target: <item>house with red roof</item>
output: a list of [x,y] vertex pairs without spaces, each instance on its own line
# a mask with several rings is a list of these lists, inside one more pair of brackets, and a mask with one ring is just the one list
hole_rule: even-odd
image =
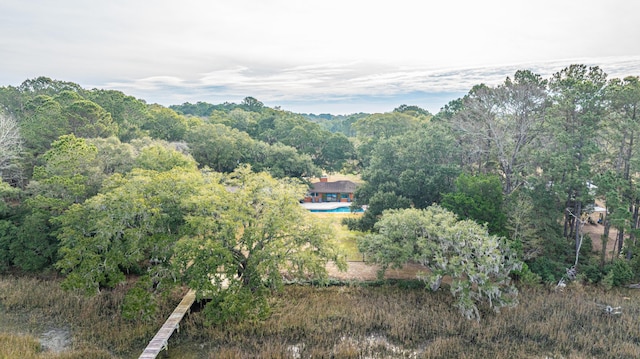
[[356,183],[348,180],[344,180],[329,182],[327,177],[322,177],[319,182],[312,183],[309,191],[303,202],[310,203],[341,202],[346,203],[352,202],[354,199],[354,193],[357,187]]

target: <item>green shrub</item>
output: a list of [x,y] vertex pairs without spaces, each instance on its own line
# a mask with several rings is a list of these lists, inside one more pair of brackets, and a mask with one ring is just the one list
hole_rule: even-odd
[[614,275],[613,271],[611,271],[605,275],[602,279],[600,283],[605,290],[607,291],[611,290],[614,286]]
[[553,283],[557,281],[564,276],[566,270],[567,264],[555,261],[547,257],[539,257],[532,261],[528,265],[531,271],[532,272],[540,276],[544,283]]
[[601,268],[596,264],[590,263],[585,265],[580,266],[580,273],[583,274],[587,282],[594,284],[598,283],[604,278],[604,274]]
[[583,237],[581,246],[580,247],[580,252],[579,263],[587,262],[589,257],[593,250],[593,243],[591,238],[589,234],[585,234]]
[[5,271],[11,265],[12,261],[9,248],[10,248],[10,244],[15,235],[16,228],[14,224],[7,220],[0,220],[0,273]]
[[633,272],[629,262],[623,259],[616,259],[611,263],[605,266],[605,273],[612,276],[612,282],[613,286],[621,286],[630,282],[633,278]]
[[541,276],[539,274],[532,272],[528,265],[524,262],[522,267],[519,271],[513,272],[512,271],[512,275],[516,281],[525,286],[534,286],[540,284],[542,280]]
[[129,290],[124,298],[123,303],[121,308],[122,312],[122,317],[127,320],[136,321],[140,320],[145,321],[150,321],[156,316],[157,308],[155,297],[149,290],[152,286],[151,280],[147,275],[139,279],[133,288]]

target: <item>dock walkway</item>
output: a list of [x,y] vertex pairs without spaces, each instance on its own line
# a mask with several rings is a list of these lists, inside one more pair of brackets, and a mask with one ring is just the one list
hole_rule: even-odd
[[143,353],[139,356],[139,359],[155,359],[163,349],[167,349],[168,344],[168,340],[175,330],[179,328],[179,324],[180,322],[195,300],[196,294],[194,290],[190,290],[174,310],[161,328],[156,334],[145,349]]

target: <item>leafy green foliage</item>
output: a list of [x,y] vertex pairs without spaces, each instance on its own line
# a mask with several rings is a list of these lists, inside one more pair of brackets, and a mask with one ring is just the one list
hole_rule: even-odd
[[62,106],[53,98],[45,95],[41,95],[29,100],[26,104],[22,120],[20,122],[21,132],[27,148],[33,152],[36,156],[46,151],[54,140],[61,136],[70,133],[64,122]]
[[[372,156],[370,166],[364,170],[362,177],[366,182],[356,190],[354,206],[368,205],[368,209],[358,227],[362,230],[371,230],[375,221],[385,208],[405,208],[411,205],[417,208],[425,208],[434,203],[440,203],[442,194],[449,192],[453,189],[453,183],[459,172],[456,160],[458,155],[457,148],[444,128],[437,124],[429,123],[417,131],[379,141],[375,146]],[[394,205],[393,197],[400,199]]]
[[315,161],[317,165],[329,172],[336,172],[341,170],[345,166],[346,162],[355,156],[355,150],[353,145],[349,139],[344,135],[339,133],[330,135],[326,134],[323,135],[324,140],[322,149]]
[[264,104],[260,101],[253,97],[248,96],[244,98],[241,104],[241,108],[242,107],[248,111],[251,111],[258,112],[262,110],[264,106]]
[[150,290],[152,288],[153,284],[149,276],[141,276],[137,281],[132,289],[128,291],[123,301],[121,310],[122,310],[122,318],[132,321],[148,321],[154,318],[157,308],[156,298]]
[[429,117],[433,115],[428,111],[419,107],[419,106],[403,104],[393,110],[393,112],[396,112],[408,114],[414,117],[422,116]]
[[490,234],[501,236],[506,236],[506,216],[503,209],[503,202],[502,185],[498,176],[484,176],[480,175],[472,176],[463,173],[456,179],[454,191],[443,195],[441,205],[445,208],[455,213],[462,219],[470,219],[482,224],[486,224]]
[[[111,288],[124,281],[126,273],[145,272],[158,287],[169,285],[177,278],[197,291],[200,296],[213,296],[219,307],[210,311],[230,315],[225,319],[261,314],[264,310],[247,303],[266,303],[264,296],[283,285],[283,272],[290,278],[310,278],[321,279],[326,277],[325,263],[330,260],[343,264],[332,244],[327,230],[311,220],[308,213],[298,203],[306,188],[291,181],[276,180],[265,173],[255,174],[243,166],[225,179],[216,173],[202,173],[193,166],[179,166],[170,169],[164,168],[160,171],[136,169],[126,176],[115,175],[106,181],[100,193],[81,204],[76,204],[54,221],[60,225],[60,258],[56,265],[66,276],[63,285],[67,288],[77,288],[94,295],[103,287]],[[153,308],[142,307],[145,289],[140,286],[127,301],[126,312],[148,311]]]
[[141,125],[141,129],[147,131],[152,138],[169,141],[179,141],[183,139],[187,129],[187,122],[185,118],[179,115],[174,111],[168,108],[163,107],[159,105],[151,105],[149,108],[150,119]]
[[[613,286],[615,278],[626,278],[626,270],[614,271],[607,261],[627,261],[635,278],[640,269],[637,221],[640,194],[633,174],[640,172],[639,128],[640,82],[637,76],[609,80],[599,68],[573,64],[545,80],[529,71],[519,71],[496,87],[477,85],[464,98],[449,102],[434,118],[420,107],[403,105],[387,114],[301,115],[269,107],[249,96],[241,104],[186,104],[169,109],[109,90],[84,90],[77,84],[40,77],[17,86],[0,87],[0,110],[19,130],[19,145],[0,148],[0,166],[3,196],[0,205],[0,267],[39,270],[63,259],[57,251],[61,238],[77,262],[66,267],[72,282],[89,283],[90,291],[118,283],[126,273],[147,274],[154,286],[177,274],[170,261],[176,248],[193,250],[190,255],[213,266],[229,252],[216,241],[228,237],[210,229],[206,246],[181,244],[195,239],[190,221],[195,193],[208,193],[221,210],[248,213],[230,194],[242,187],[212,170],[229,174],[248,163],[255,172],[265,171],[278,178],[319,176],[322,171],[360,171],[365,183],[358,189],[355,206],[369,206],[364,215],[350,223],[350,227],[371,232],[386,209],[425,208],[438,202],[461,215],[487,224],[489,232],[509,235],[509,246],[526,260],[532,273],[516,272],[519,278],[538,275],[546,282],[556,282],[574,262],[582,233],[579,219],[592,208],[595,199],[607,208],[599,262],[589,250],[589,239],[582,242],[577,272],[593,283],[602,280]],[[236,286],[228,297],[218,297],[211,311],[236,312],[258,317],[267,311],[260,303],[272,287],[257,283]],[[218,229],[231,232],[240,217],[214,217]],[[609,257],[605,249],[610,229],[618,232],[616,253]],[[500,201],[498,186],[490,179],[493,174],[501,180],[504,198]],[[247,306],[235,300],[234,296],[256,300]],[[87,278],[73,279],[75,270],[87,271]],[[174,190],[185,195],[179,199],[171,197]],[[256,225],[267,218],[256,220],[243,219]],[[76,245],[90,248],[83,255]],[[597,185],[597,192],[589,191],[590,183]],[[114,231],[111,235],[96,235],[101,231]],[[72,224],[83,229],[72,234]],[[198,254],[210,253],[215,260]]]
[[207,166],[216,171],[221,172],[231,172],[237,167],[239,163],[248,163],[255,146],[255,141],[247,134],[230,127],[220,124],[205,124],[191,127],[186,134],[185,138],[189,146],[190,152],[198,163],[202,166]]
[[623,259],[617,259],[612,262],[605,267],[606,276],[610,277],[611,284],[614,286],[621,286],[630,283],[634,276],[633,271],[629,262]]
[[97,148],[89,144],[82,138],[78,138],[72,134],[62,136],[52,144],[50,149],[40,157],[44,164],[34,167],[34,177],[28,189],[31,194],[22,204],[22,210],[26,212],[20,220],[18,229],[9,246],[10,257],[14,265],[24,270],[33,271],[41,270],[50,266],[56,261],[56,253],[58,249],[58,241],[56,237],[57,225],[52,221],[75,203],[81,203],[96,193],[101,184],[103,177],[96,161]]
[[[556,192],[562,196],[558,201],[565,212],[565,225],[564,236],[578,238],[579,217],[585,204],[590,203],[594,200],[588,190],[587,185],[594,177],[591,160],[600,150],[597,144],[598,134],[600,130],[605,108],[604,87],[606,83],[606,74],[597,67],[589,67],[582,65],[572,65],[555,74],[549,83],[552,96],[553,104],[550,110],[548,125],[555,129],[550,132],[553,139],[552,146],[548,146],[545,152],[551,165],[546,174],[556,188]],[[576,249],[578,241],[576,238]]]
[[96,159],[97,165],[102,173],[106,176],[116,173],[124,174],[130,171],[134,166],[134,161],[137,154],[136,148],[130,144],[121,142],[117,137],[110,137],[108,138],[97,138],[87,139],[87,145],[94,146],[97,150]]
[[60,203],[50,208],[58,214],[71,204],[81,202],[85,199],[97,193],[103,179],[102,174],[96,160],[98,151],[96,147],[88,144],[86,140],[70,134],[62,136],[51,144],[51,149],[40,157],[44,162],[44,166],[35,166],[33,180],[30,186],[31,190],[40,195]]
[[346,218],[344,223],[352,230],[367,231],[373,229],[376,223],[385,210],[392,209],[411,208],[411,202],[408,198],[398,195],[394,192],[388,192],[378,191],[369,200],[369,204],[367,205],[367,209],[364,213],[361,218],[357,219],[353,218]]
[[154,143],[141,149],[140,153],[135,160],[135,167],[147,170],[152,170],[161,172],[170,170],[178,167],[193,170],[197,167],[197,163],[189,156],[183,154],[160,143]]
[[265,171],[278,178],[287,177],[304,177],[319,176],[320,170],[314,165],[310,156],[299,152],[295,148],[278,143],[271,145],[253,139],[246,133],[221,124],[208,124],[204,123],[190,128],[186,136],[190,152],[201,166],[207,166],[219,172],[231,172],[243,164],[249,164],[257,171]]
[[510,194],[505,205],[507,216],[506,230],[508,231],[510,241],[512,246],[518,253],[519,257],[526,261],[533,259],[540,255],[543,251],[543,228],[540,224],[544,219],[545,216],[540,209],[535,207],[533,199],[531,197],[533,191],[521,189]]
[[283,275],[289,279],[326,278],[326,262],[332,260],[341,267],[345,264],[332,244],[328,230],[312,220],[309,213],[299,205],[298,201],[304,193],[306,187],[284,180],[276,180],[264,173],[253,174],[249,168],[243,167],[232,173],[225,184],[234,190],[227,190],[222,184],[212,182],[200,188],[201,192],[189,198],[185,204],[188,210],[184,235],[176,245],[176,251],[173,261],[184,281],[200,295],[214,298],[208,310],[221,316],[218,321],[233,320],[251,314],[259,317],[266,310],[264,297],[269,291],[280,289],[283,284]]
[[4,272],[13,262],[13,256],[10,251],[11,242],[15,239],[15,235],[17,228],[12,222],[8,220],[0,219],[0,273]]
[[184,222],[181,209],[181,201],[195,191],[204,180],[199,172],[182,167],[178,167],[162,172],[143,170],[135,170],[125,177],[116,175],[107,182],[101,192],[82,204],[76,204],[55,221],[62,227],[58,237],[60,241],[60,259],[55,266],[67,275],[64,282],[65,287],[82,289],[89,294],[95,294],[103,287],[112,287],[124,281],[126,272],[137,271],[139,266],[146,269],[154,281],[159,282],[170,274],[168,268],[174,245],[178,238],[181,226]]
[[58,228],[50,222],[52,216],[49,212],[39,209],[34,209],[31,213],[24,218],[15,232],[15,237],[10,240],[9,247],[9,252],[12,263],[19,268],[28,271],[35,272],[48,268],[56,261],[57,255],[58,241],[55,236],[55,230]]
[[385,212],[376,226],[378,233],[366,235],[359,243],[359,248],[367,257],[369,261],[380,264],[382,273],[390,266],[399,267],[411,261],[422,263],[431,271],[417,276],[430,285],[432,290],[437,290],[445,276],[451,276],[450,292],[457,298],[455,305],[466,318],[480,319],[479,303],[487,303],[489,307],[498,310],[502,307],[515,304],[516,288],[510,284],[509,274],[513,271],[521,269],[522,265],[503,238],[487,234],[486,228],[470,220],[458,220],[454,214],[438,206],[432,206],[425,209],[390,210]]
[[323,128],[333,133],[340,133],[350,138],[356,137],[356,131],[352,126],[355,122],[361,118],[369,116],[369,114],[363,113],[356,113],[358,114],[342,115],[322,114],[318,115],[312,114],[302,114],[305,118],[313,122],[317,123]]
[[17,225],[20,219],[17,213],[19,208],[15,205],[16,201],[22,195],[22,191],[17,188],[12,187],[8,184],[0,181],[0,273],[1,273],[8,269],[13,263],[13,259],[14,255],[11,252],[11,244],[16,241],[17,232],[19,228]]
[[119,91],[95,89],[86,93],[87,99],[92,101],[101,107],[111,115],[118,128],[117,137],[121,140],[125,142],[137,137],[143,137],[144,133],[141,129],[144,124],[151,120],[151,115],[147,105],[144,101],[138,100]]
[[315,166],[310,156],[305,154],[300,154],[295,148],[278,143],[271,145],[261,142],[256,142],[254,149],[253,157],[249,162],[256,171],[265,171],[277,178],[292,177],[290,178],[313,177],[319,177],[321,173],[320,169]]
[[185,115],[189,115],[201,117],[207,117],[211,115],[214,111],[218,110],[232,109],[238,107],[239,105],[227,103],[216,105],[201,101],[199,101],[194,104],[186,102],[181,105],[172,105],[168,107],[180,114]]

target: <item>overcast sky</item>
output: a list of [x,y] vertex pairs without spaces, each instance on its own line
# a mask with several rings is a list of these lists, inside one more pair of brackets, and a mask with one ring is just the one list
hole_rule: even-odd
[[497,84],[519,69],[529,69],[546,77],[573,63],[598,65],[611,77],[640,76],[640,1],[630,0],[518,0],[363,1],[355,0],[192,0],[170,1],[113,0],[99,1],[73,0],[1,0],[0,5],[0,86],[18,85],[24,80],[41,76],[77,83],[86,88],[116,89],[151,103],[167,105],[201,101],[213,103],[240,102],[245,96],[253,96],[271,107],[278,106],[290,111],[320,113],[387,112],[402,104],[417,105],[436,113],[447,102],[464,94],[476,83]]

